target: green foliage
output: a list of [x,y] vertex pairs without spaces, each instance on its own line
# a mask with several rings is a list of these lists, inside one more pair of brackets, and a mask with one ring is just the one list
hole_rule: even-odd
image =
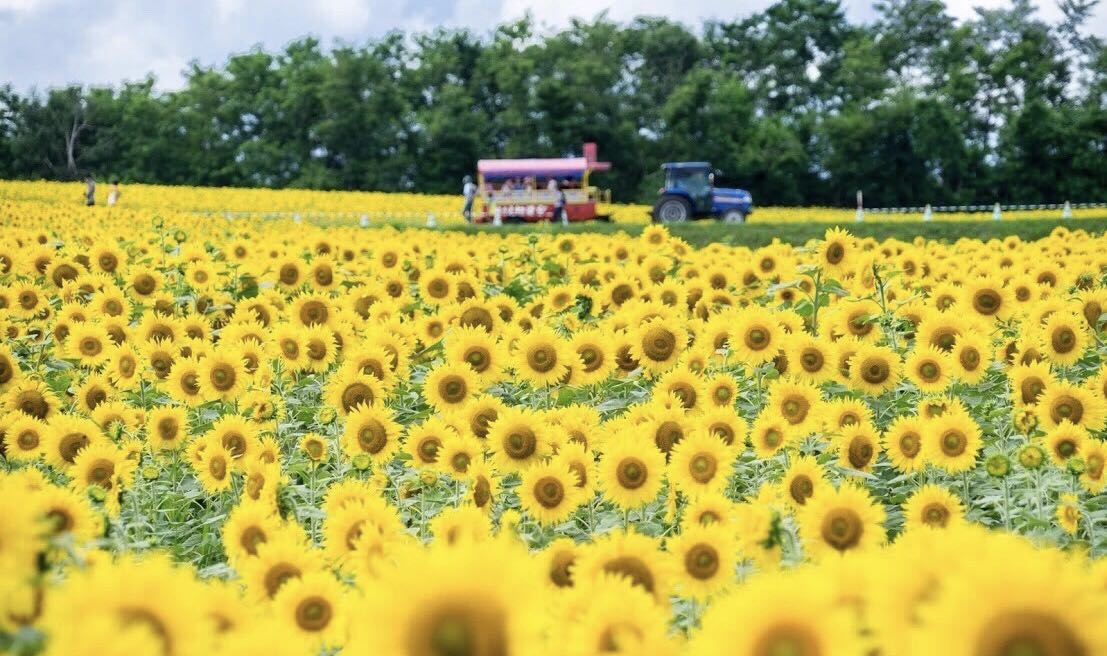
[[682,159],[709,160],[724,173],[721,183],[750,189],[759,205],[849,205],[859,189],[869,205],[1097,202],[1107,184],[1107,53],[1101,40],[1085,35],[1090,5],[1082,0],[1066,0],[1058,23],[1045,23],[1026,0],[955,23],[940,0],[880,0],[873,23],[850,24],[839,0],[782,0],[741,20],[708,22],[699,30],[662,18],[576,20],[560,31],[541,30],[528,18],[498,26],[485,36],[450,28],[325,49],[308,37],[275,52],[253,51],[232,56],[220,67],[192,66],[180,91],[158,92],[152,78],[111,88],[73,86],[25,95],[0,85],[0,178],[73,178],[90,171],[102,178],[177,184],[293,187],[458,193],[461,180],[481,157],[564,156],[592,140],[615,167],[595,180],[618,200],[651,202],[660,183],[658,163]]

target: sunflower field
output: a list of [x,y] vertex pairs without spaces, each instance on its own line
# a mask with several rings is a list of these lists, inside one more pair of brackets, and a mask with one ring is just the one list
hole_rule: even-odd
[[654,225],[637,235],[456,233],[425,230],[326,228],[284,220],[236,220],[136,211],[82,215],[40,202],[0,217],[0,652],[62,656],[375,655],[379,656],[832,655],[1070,656],[1107,654],[1107,504],[1105,500],[1107,237],[1061,228],[1039,240],[877,241],[834,229],[803,245],[694,247]]

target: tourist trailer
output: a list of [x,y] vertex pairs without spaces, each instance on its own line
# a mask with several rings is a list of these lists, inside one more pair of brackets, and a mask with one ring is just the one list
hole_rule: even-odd
[[610,201],[610,194],[591,185],[591,173],[610,170],[610,163],[597,161],[597,149],[595,143],[584,143],[582,156],[576,157],[531,159],[485,159],[477,161],[478,189],[483,206],[473,217],[477,223],[508,223],[549,221],[554,219],[559,192],[549,185],[552,180],[565,192],[565,221],[570,222],[593,220],[609,220],[608,216],[599,214],[599,202]]

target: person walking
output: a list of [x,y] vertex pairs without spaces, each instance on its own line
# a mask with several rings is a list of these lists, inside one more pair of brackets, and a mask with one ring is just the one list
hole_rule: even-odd
[[567,224],[566,205],[567,200],[563,185],[556,185],[556,200],[554,208],[554,219],[558,220],[563,224]]
[[86,206],[95,206],[95,193],[96,185],[95,180],[91,173],[90,174],[86,174],[85,179],[86,186],[85,199]]
[[114,207],[118,202],[121,195],[118,178],[113,178],[111,182],[111,187],[107,199],[107,205],[110,207]]
[[477,191],[477,187],[473,182],[471,176],[467,175],[463,179],[463,190],[464,202],[463,215],[467,223],[472,223],[472,208]]

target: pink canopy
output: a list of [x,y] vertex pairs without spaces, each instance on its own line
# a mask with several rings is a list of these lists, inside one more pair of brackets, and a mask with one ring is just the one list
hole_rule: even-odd
[[546,178],[567,178],[576,179],[581,178],[586,171],[602,171],[610,169],[610,163],[594,161],[596,150],[594,144],[585,144],[585,157],[479,160],[477,166],[478,171],[486,180],[500,180],[508,178],[532,176]]

